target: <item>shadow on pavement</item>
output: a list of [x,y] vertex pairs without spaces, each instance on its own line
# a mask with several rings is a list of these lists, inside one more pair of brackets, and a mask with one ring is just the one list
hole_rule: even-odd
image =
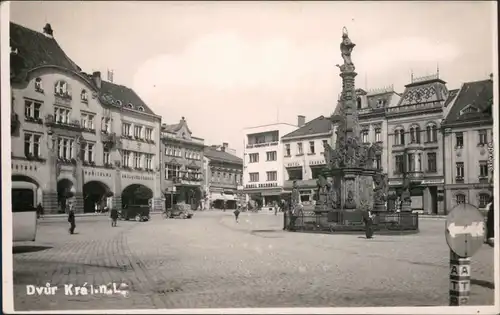
[[53,247],[51,246],[44,246],[26,245],[20,245],[16,246],[13,246],[13,254],[27,253],[30,252],[36,252],[45,250],[50,249]]
[[494,283],[493,283],[489,281],[474,279],[472,279],[470,280],[472,285],[476,285],[490,289],[494,289]]

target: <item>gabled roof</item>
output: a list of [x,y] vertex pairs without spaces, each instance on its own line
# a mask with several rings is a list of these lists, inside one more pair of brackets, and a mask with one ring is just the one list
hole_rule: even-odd
[[[492,80],[484,80],[465,83],[463,85],[456,95],[456,99],[453,103],[448,114],[445,118],[444,124],[450,124],[458,122],[466,122],[474,120],[492,119],[491,110],[493,103],[493,84]],[[478,110],[462,111],[467,108],[475,108]]]
[[282,137],[282,139],[311,135],[331,132],[333,128],[331,120],[322,115],[308,122],[303,126],[296,130]]
[[[100,90],[96,85],[91,75],[84,73],[81,68],[66,55],[55,39],[44,34],[17,24],[10,22],[10,49],[18,53],[11,53],[11,79],[18,82],[26,79],[28,72],[38,67],[45,66],[56,66],[71,71],[80,75],[82,79],[92,86],[94,90],[98,91],[100,101],[104,104],[135,110],[154,115],[153,111],[144,102],[133,90],[127,87],[102,80]],[[48,23],[45,28],[51,28]],[[132,103],[132,109],[128,106]]]
[[217,161],[226,162],[243,165],[243,160],[240,158],[234,155],[224,151],[220,151],[214,148],[210,147],[206,147],[204,151],[204,156],[210,159],[211,160]]
[[28,71],[41,66],[56,66],[79,73],[82,69],[67,56],[54,38],[49,37],[42,33],[30,29],[12,22],[10,22],[10,42],[11,50],[17,50],[17,54],[11,55],[11,67],[12,79],[16,81],[25,80]]
[[[137,94],[131,89],[125,86],[117,84],[102,80],[101,83],[101,88],[100,90],[102,94],[111,94],[113,98],[117,101],[119,100],[124,108],[128,108],[144,112],[150,114],[154,114],[154,113]],[[132,108],[128,107],[131,103]]]
[[182,117],[178,124],[162,124],[162,130],[166,132],[176,133],[178,131],[184,126],[190,135],[192,134],[192,132],[189,128],[185,119],[185,117]]

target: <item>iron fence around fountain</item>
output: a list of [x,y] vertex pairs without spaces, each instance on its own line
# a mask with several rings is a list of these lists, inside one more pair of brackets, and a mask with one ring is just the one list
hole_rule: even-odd
[[[359,232],[365,230],[365,225],[363,220],[364,212],[360,211],[345,210],[343,211],[339,210],[320,213],[309,211],[302,212],[295,216],[285,211],[284,225],[284,229],[293,231],[334,233],[337,232]],[[418,232],[419,228],[419,220],[418,213],[404,212],[380,212],[375,214],[373,221],[373,227],[375,231],[391,233],[392,232]]]

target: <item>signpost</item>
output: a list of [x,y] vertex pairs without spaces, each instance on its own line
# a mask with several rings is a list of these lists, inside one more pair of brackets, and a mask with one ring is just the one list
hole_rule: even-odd
[[446,221],[446,230],[445,235],[447,243],[450,249],[450,286],[449,290],[450,306],[458,306],[467,304],[470,293],[470,276],[471,272],[470,263],[470,259],[480,248],[483,244],[484,240],[484,218],[479,209],[469,204],[458,204],[448,215]]

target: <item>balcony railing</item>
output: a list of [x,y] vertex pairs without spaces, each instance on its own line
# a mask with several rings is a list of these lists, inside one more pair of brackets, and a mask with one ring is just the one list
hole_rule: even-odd
[[433,101],[431,102],[423,103],[406,105],[400,106],[390,107],[386,108],[386,113],[389,114],[394,114],[407,112],[424,110],[427,109],[435,109],[443,107],[440,101]]
[[279,141],[273,141],[271,142],[259,143],[251,144],[247,144],[246,147],[247,149],[263,147],[273,146],[277,146],[279,143]]

